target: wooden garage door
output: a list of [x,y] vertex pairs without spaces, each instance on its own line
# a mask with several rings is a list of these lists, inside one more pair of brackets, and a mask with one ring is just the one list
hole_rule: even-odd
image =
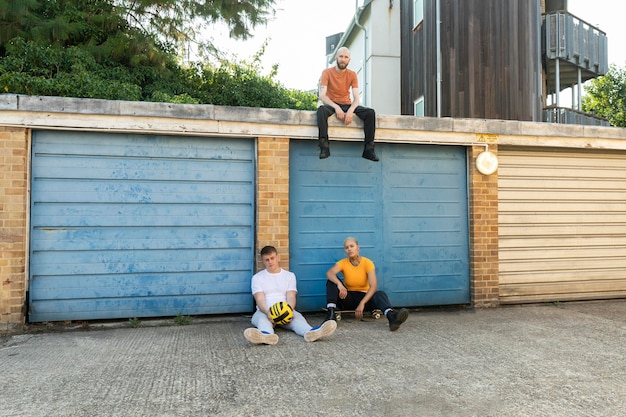
[[242,139],[196,138],[95,133],[38,131],[33,133],[29,321],[78,320],[243,312],[253,308],[249,285],[254,265],[253,241],[254,195],[254,146],[252,141]]
[[303,310],[318,310],[325,305],[325,271],[344,256],[343,241],[348,235],[359,239],[361,254],[375,261],[379,287],[387,292],[392,303],[397,306],[416,306],[462,304],[469,303],[469,265],[466,156],[464,147],[394,144],[378,144],[376,150],[381,160],[376,163],[361,158],[362,143],[331,142],[332,157],[319,161],[316,143],[309,141],[292,141],[290,147],[290,267],[298,278],[298,307]]
[[500,296],[503,303],[600,299],[626,296],[626,153],[582,150],[500,148],[499,153],[499,228]]

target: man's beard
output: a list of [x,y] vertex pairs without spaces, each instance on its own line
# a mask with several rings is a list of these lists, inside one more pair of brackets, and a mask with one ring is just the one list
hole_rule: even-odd
[[339,63],[336,64],[336,65],[339,69],[343,70],[347,68],[347,64]]

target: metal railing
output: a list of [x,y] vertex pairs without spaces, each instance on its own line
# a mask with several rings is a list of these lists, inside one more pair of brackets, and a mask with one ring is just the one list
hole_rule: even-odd
[[543,109],[543,121],[550,123],[569,124],[593,126],[611,126],[608,120],[591,114],[581,112],[574,109],[554,106],[550,106]]

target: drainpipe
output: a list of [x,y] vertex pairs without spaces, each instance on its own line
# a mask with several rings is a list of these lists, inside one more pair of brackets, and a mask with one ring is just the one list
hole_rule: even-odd
[[436,32],[437,68],[437,86],[436,90],[437,100],[437,117],[440,118],[441,116],[441,91],[442,73],[441,42],[441,29],[440,4],[440,0],[436,0]]
[[360,28],[364,33],[363,58],[363,105],[368,106],[366,98],[368,98],[367,91],[367,29],[362,25],[359,22],[360,15],[358,5],[358,0],[355,0],[355,9],[356,9],[354,21],[356,26]]

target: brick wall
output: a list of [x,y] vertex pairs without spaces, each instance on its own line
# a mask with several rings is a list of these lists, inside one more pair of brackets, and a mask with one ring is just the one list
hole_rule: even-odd
[[[257,193],[256,254],[266,245],[271,245],[277,248],[281,261],[281,267],[289,270],[289,138],[259,137],[257,144],[258,148],[257,173]],[[257,271],[263,269],[264,266],[257,255]]]
[[23,307],[25,303],[26,272],[25,268],[27,243],[27,192],[28,170],[27,162],[29,137],[29,129],[4,127],[0,127],[0,329],[14,325],[24,323],[24,316]]
[[[491,175],[482,175],[476,168],[475,163],[476,157],[486,149],[477,145],[467,149],[470,153],[469,182],[469,196],[470,260],[470,288],[472,304],[476,307],[495,307],[499,305],[498,232],[498,171]],[[497,155],[497,145],[489,144],[489,151]]]

